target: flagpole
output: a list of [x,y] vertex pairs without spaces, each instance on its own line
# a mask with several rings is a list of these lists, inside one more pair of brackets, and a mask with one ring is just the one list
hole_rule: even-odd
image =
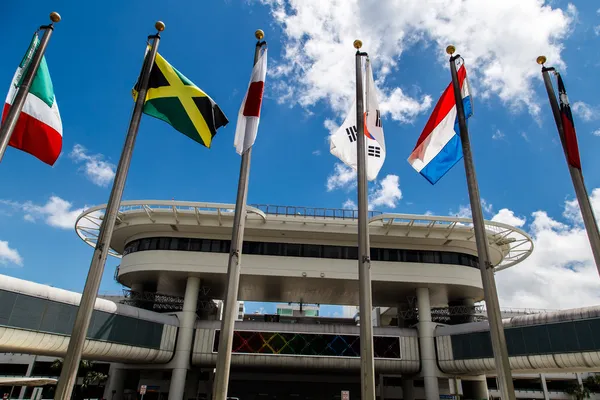
[[501,398],[505,400],[515,400],[514,387],[499,304],[493,266],[490,261],[488,244],[479,191],[472,154],[461,92],[456,65],[456,61],[461,55],[454,56],[455,46],[448,46],[446,50],[450,56],[450,68],[451,72],[463,153],[464,163],[471,208],[477,250],[487,311],[496,370],[500,387]]
[[127,134],[111,192],[104,216],[102,221],[87,278],[76,316],[67,351],[55,393],[55,399],[70,400],[76,382],[78,369],[87,333],[92,315],[106,260],[110,246],[110,242],[116,221],[124,189],[146,97],[151,68],[154,63],[160,39],[160,34],[165,28],[164,22],[158,21],[155,25],[157,33],[148,37],[153,40],[150,50],[142,66],[140,85]]
[[360,329],[361,400],[375,400],[375,383],[373,337],[372,316],[372,296],[370,254],[368,223],[368,199],[367,195],[368,187],[366,168],[364,121],[364,110],[362,60],[368,54],[360,51],[363,43],[359,40],[354,40],[354,46],[357,50],[356,55],[356,81],[357,145],[358,221],[358,243],[359,301]]
[[538,64],[542,65],[542,73],[549,100],[567,163],[576,195],[581,212],[584,224],[591,247],[597,269],[600,275],[600,234],[595,216],[592,208],[584,181],[582,171],[569,163],[564,130],[558,103],[549,74],[550,71],[555,71],[555,69],[545,67],[546,57],[540,56],[537,60]]
[[[252,146],[242,154],[234,216],[233,227],[227,274],[227,284],[224,305],[224,312],[220,327],[218,351],[213,392],[213,400],[226,400],[227,396],[230,371],[231,355],[231,350],[233,342],[234,328],[237,311],[237,304],[241,266],[241,260],[246,213],[249,174]],[[258,61],[261,48],[267,43],[263,41],[264,33],[261,29],[255,32],[256,41],[253,66]]]
[[39,29],[44,31],[42,38],[27,69],[22,82],[14,99],[4,122],[0,127],[0,162],[1,162],[7,148],[30,89],[33,81],[45,52],[48,43],[54,29],[54,23],[60,22],[61,16],[56,12],[52,12],[50,15],[51,24],[42,26]]

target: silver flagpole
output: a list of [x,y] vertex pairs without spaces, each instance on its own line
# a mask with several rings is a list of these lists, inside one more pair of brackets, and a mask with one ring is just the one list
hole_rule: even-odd
[[[227,396],[230,371],[231,355],[235,321],[237,313],[237,304],[241,266],[241,260],[246,213],[246,207],[252,146],[242,155],[234,217],[232,237],[228,264],[227,281],[228,281],[225,296],[223,317],[221,322],[213,395],[213,400],[226,400]],[[261,30],[256,30],[255,36],[257,40],[254,57],[254,66],[258,60],[261,47],[267,43],[262,40],[265,33]]]
[[368,54],[360,51],[363,43],[359,40],[355,40],[353,46],[357,49],[356,56],[356,83],[357,143],[358,223],[358,248],[359,296],[360,332],[361,400],[375,400],[375,383],[373,337],[372,316],[372,298],[370,252],[368,224],[368,186],[366,169],[367,163],[365,152],[363,80],[362,67],[362,58]]
[[10,141],[13,132],[25,102],[33,81],[45,52],[48,43],[54,28],[54,24],[61,20],[60,16],[57,12],[53,12],[49,15],[52,22],[50,25],[41,26],[39,30],[44,30],[44,33],[23,78],[22,82],[14,99],[4,122],[0,127],[0,162],[1,162]]
[[454,56],[455,46],[447,46],[447,52],[450,56],[450,66],[454,91],[466,175],[478,256],[487,311],[496,370],[500,386],[501,398],[505,400],[515,400],[514,388],[499,304],[493,266],[490,261],[488,244],[481,204],[479,191],[472,154],[459,81],[456,66],[456,61],[461,55]]
[[101,224],[97,241],[87,278],[76,316],[67,351],[55,393],[55,399],[66,400],[70,399],[76,382],[78,370],[87,333],[92,315],[106,260],[110,247],[110,243],[121,201],[131,160],[135,142],[144,106],[151,69],[155,59],[160,39],[160,33],[166,26],[159,20],[155,25],[158,34],[148,37],[154,40],[143,65],[138,93],[129,127],[104,217]]
[[581,170],[569,164],[568,159],[564,129],[561,118],[559,106],[549,74],[550,71],[554,71],[554,68],[548,68],[543,66],[546,61],[546,57],[540,56],[537,60],[538,64],[542,65],[542,73],[549,100],[557,128],[562,145],[576,195],[581,212],[584,224],[591,247],[597,269],[600,275],[600,234],[595,216],[589,198],[585,185],[583,175]]

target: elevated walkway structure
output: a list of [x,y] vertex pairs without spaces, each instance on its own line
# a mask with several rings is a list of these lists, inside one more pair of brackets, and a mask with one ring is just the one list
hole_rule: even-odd
[[[328,324],[293,324],[247,321],[238,321],[235,326],[232,365],[237,368],[249,367],[314,370],[359,370],[359,327]],[[511,364],[515,372],[530,373],[570,371],[594,371],[600,368],[600,306],[519,316],[503,320]],[[65,354],[80,294],[0,275],[0,352],[17,352],[60,357]],[[167,365],[173,356],[179,321],[177,316],[162,314],[98,298],[84,350],[84,358],[115,362]],[[449,326],[437,326],[435,336],[438,366],[443,373],[451,375],[477,375],[494,373],[494,363],[487,321]],[[421,369],[417,330],[412,328],[376,327],[374,331],[376,370],[388,374],[415,374]],[[196,321],[191,364],[211,368],[216,362],[219,335],[219,321]]]
[[[600,306],[550,312],[515,317],[503,320],[510,362],[512,370],[519,372],[597,371],[600,367]],[[494,374],[495,368],[488,322],[476,322],[458,325],[439,327],[435,330],[438,365],[443,372],[451,374]]]
[[[76,293],[6,276],[0,274],[0,352],[26,353],[53,356],[61,356],[65,354],[81,295]],[[82,356],[87,359],[136,363],[164,363],[171,359],[174,349],[178,323],[177,317],[152,312],[102,299],[97,299]]]

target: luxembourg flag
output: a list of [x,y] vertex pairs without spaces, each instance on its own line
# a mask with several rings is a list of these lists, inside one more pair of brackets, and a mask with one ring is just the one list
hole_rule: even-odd
[[[48,68],[45,57],[43,57],[26,98],[25,102],[10,140],[9,145],[32,155],[49,165],[54,165],[62,150],[62,124]],[[28,50],[15,74],[8,93],[3,110],[2,121],[6,118],[22,81],[23,76],[29,66],[40,41],[36,33],[33,38]]]
[[251,78],[248,89],[239,111],[234,141],[234,146],[238,154],[242,155],[253,145],[256,139],[258,129],[265,82],[267,69],[267,48],[264,48],[252,70]]
[[[458,123],[456,102],[452,83],[449,84],[436,105],[408,160],[414,169],[427,179],[433,185],[452,168],[463,156]],[[458,70],[458,79],[460,85],[466,120],[472,115],[472,106],[466,70],[463,62],[460,58],[457,62]]]

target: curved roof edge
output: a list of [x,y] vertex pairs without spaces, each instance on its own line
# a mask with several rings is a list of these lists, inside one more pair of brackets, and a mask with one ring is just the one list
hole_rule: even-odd
[[[154,222],[154,215],[159,212],[172,212],[176,220],[181,213],[194,214],[199,221],[201,213],[211,212],[220,215],[233,215],[235,204],[229,204],[202,202],[147,200],[133,200],[121,202],[117,220],[129,212],[144,212],[150,221]],[[534,247],[533,241],[527,233],[520,229],[500,222],[490,221],[485,221],[489,242],[498,246],[509,246],[502,260],[495,268],[496,272],[506,269],[523,261],[531,255]],[[446,216],[418,215],[394,213],[382,213],[370,211],[369,225],[380,222],[385,225],[388,229],[393,226],[404,226],[410,231],[414,226],[431,230],[447,229],[449,237],[456,227],[469,229],[472,234],[467,240],[474,240],[474,231],[471,219],[458,217]],[[255,215],[264,222],[268,221],[268,216],[272,214],[276,218],[283,216],[291,217],[348,220],[356,220],[357,212],[353,210],[284,206],[246,206],[248,215]],[[75,227],[78,236],[90,246],[95,247],[103,216],[103,211],[107,205],[99,205],[84,211],[76,220]],[[110,248],[109,254],[114,257],[121,258],[120,254]]]

